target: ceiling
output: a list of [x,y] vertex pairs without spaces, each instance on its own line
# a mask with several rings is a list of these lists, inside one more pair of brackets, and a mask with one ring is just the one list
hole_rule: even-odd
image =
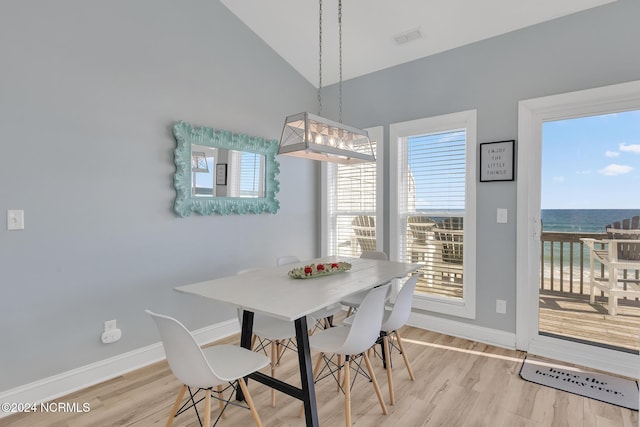
[[[343,0],[343,80],[346,80],[532,25],[615,1],[611,0]],[[223,4],[314,86],[318,87],[319,62],[318,53],[319,24],[318,19],[318,0],[220,0]],[[323,29],[322,86],[339,82],[337,0],[323,0]],[[393,39],[416,29],[421,34],[421,38],[399,45]]]

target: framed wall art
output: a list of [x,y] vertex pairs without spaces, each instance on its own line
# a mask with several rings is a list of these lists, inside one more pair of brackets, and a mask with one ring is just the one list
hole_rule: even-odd
[[216,165],[216,185],[227,185],[227,164],[225,163],[220,163]]
[[515,178],[514,171],[515,149],[515,140],[502,141],[480,144],[480,182],[503,181],[513,181]]

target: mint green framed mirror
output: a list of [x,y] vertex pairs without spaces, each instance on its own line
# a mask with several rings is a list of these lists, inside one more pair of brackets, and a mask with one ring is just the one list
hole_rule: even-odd
[[183,121],[179,121],[172,127],[177,144],[174,153],[176,169],[174,180],[176,195],[174,210],[182,218],[194,213],[205,215],[276,213],[280,207],[276,195],[280,187],[277,178],[280,166],[276,158],[278,147],[278,141],[218,130],[207,127],[195,127]]

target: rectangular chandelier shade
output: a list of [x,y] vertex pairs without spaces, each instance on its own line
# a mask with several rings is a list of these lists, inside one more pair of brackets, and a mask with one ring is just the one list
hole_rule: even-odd
[[372,144],[366,131],[342,124],[310,113],[305,112],[289,116],[285,119],[278,154],[314,160],[344,164],[353,164],[375,161],[375,155]]

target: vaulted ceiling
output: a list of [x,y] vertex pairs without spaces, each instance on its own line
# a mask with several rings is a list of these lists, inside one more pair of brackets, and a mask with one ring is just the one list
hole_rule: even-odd
[[[529,26],[615,1],[611,0],[343,0],[343,80],[356,77]],[[318,20],[319,8],[318,0],[220,0],[223,4],[313,85],[318,86],[319,61],[318,52],[319,24]],[[338,45],[338,0],[323,0],[323,87],[339,80]]]

